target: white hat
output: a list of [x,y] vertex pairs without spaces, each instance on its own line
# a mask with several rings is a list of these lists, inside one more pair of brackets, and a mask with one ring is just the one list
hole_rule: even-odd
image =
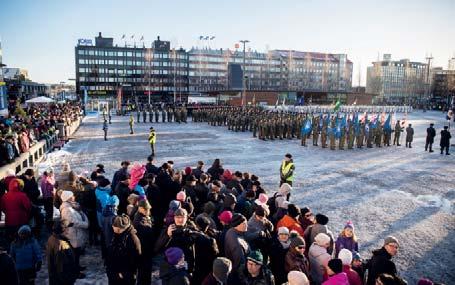
[[314,239],[316,243],[320,246],[323,246],[330,243],[330,238],[327,234],[323,233],[318,233]]
[[350,265],[352,261],[352,252],[348,250],[343,248],[344,249],[341,249],[338,255],[338,258],[342,260],[343,265]]
[[308,285],[310,284],[308,279],[306,275],[302,272],[298,271],[290,271],[287,276],[289,284],[290,285]]
[[63,191],[61,194],[61,200],[64,202],[68,201],[70,199],[74,196],[73,192],[69,191]]
[[15,176],[15,171],[13,169],[9,168],[6,170],[6,176]]
[[278,230],[278,234],[285,234],[289,235],[289,229],[285,227],[279,227]]

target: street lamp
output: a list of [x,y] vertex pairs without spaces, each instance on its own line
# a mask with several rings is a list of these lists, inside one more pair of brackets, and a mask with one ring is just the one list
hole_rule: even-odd
[[251,41],[247,40],[240,40],[240,41],[243,45],[243,70],[242,87],[241,106],[244,107],[244,100],[246,97],[246,93],[245,95],[246,89],[245,79],[246,77],[246,69],[245,65],[246,57],[246,43],[248,43]]

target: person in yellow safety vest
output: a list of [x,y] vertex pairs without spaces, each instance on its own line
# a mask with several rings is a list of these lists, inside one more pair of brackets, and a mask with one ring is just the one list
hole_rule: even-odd
[[129,124],[130,128],[130,134],[134,134],[134,128],[133,130],[134,122],[134,118],[132,114],[130,114]]
[[292,182],[294,177],[295,166],[292,159],[292,155],[288,153],[285,155],[285,159],[282,162],[280,169],[280,186],[284,183],[286,183],[292,186]]
[[148,139],[151,147],[152,153],[151,155],[154,156],[155,154],[155,149],[156,137],[156,133],[153,127],[150,127],[150,133]]

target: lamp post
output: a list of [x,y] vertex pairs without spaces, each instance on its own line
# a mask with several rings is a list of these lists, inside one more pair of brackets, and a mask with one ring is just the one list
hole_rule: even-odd
[[241,102],[241,106],[244,107],[244,100],[246,97],[246,93],[245,95],[246,89],[246,80],[245,82],[246,74],[246,69],[245,65],[246,59],[246,43],[248,43],[251,41],[247,40],[240,40],[240,41],[243,45],[243,68],[242,87],[242,91]]

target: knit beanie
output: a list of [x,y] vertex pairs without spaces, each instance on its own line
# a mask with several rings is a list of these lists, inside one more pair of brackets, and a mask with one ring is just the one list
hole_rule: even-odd
[[347,249],[343,248],[344,249],[341,249],[338,255],[338,258],[342,261],[343,265],[350,265],[352,261],[352,252]]
[[318,213],[315,217],[318,224],[325,225],[329,222],[329,218],[326,216],[322,214]]
[[300,214],[300,210],[298,206],[294,204],[289,204],[288,207],[288,215],[293,218],[297,218]]
[[333,259],[328,262],[328,267],[336,274],[341,273],[343,270],[343,265],[341,260],[339,259]]
[[320,233],[316,235],[314,239],[317,245],[318,244],[319,246],[323,246],[330,243],[330,238],[327,234],[323,233]]
[[289,235],[290,233],[289,234],[289,229],[285,227],[279,227],[277,232],[279,236],[279,234],[284,234]]
[[294,248],[298,246],[305,246],[305,241],[300,235],[296,235],[298,236],[291,237],[290,248]]
[[62,201],[65,202],[72,198],[74,196],[73,192],[69,191],[62,191],[61,196],[60,196]]
[[98,182],[98,184],[99,186],[103,188],[104,188],[111,184],[109,180],[105,178],[104,178],[102,179]]
[[423,278],[424,279],[420,279],[417,284],[418,285],[432,285],[434,284],[431,280]]
[[31,229],[29,225],[24,225],[20,227],[18,231],[18,235],[32,234],[31,233]]
[[232,218],[231,221],[230,225],[233,227],[235,227],[241,224],[246,221],[247,221],[245,217],[241,214],[237,213],[235,213]]
[[308,279],[306,275],[302,272],[298,271],[290,271],[287,276],[289,285],[308,285],[310,284]]
[[233,204],[237,203],[237,199],[236,198],[233,194],[229,193],[225,195],[225,197],[223,201],[223,206],[226,208],[230,208]]
[[228,276],[232,269],[232,262],[228,259],[224,257],[218,257],[214,260],[213,265],[213,269],[212,267],[213,274],[217,280],[221,281],[223,284],[227,282]]
[[172,265],[176,265],[180,261],[183,256],[184,253],[183,252],[180,248],[176,247],[169,247],[165,252],[166,259],[169,264]]
[[181,191],[177,193],[176,198],[177,200],[182,202],[185,201],[186,197],[186,193],[183,191]]
[[233,215],[231,211],[223,211],[219,216],[219,220],[226,224],[230,224],[232,219]]
[[353,221],[349,221],[345,224],[344,229],[348,228],[352,228],[350,229],[354,230],[354,226],[352,222]]
[[252,261],[258,264],[262,265],[263,263],[263,257],[262,253],[258,250],[253,250],[248,254],[247,259]]
[[398,240],[394,237],[393,236],[389,236],[385,238],[384,241],[384,246],[389,244],[392,243],[396,243],[398,246],[399,244]]
[[361,260],[361,257],[359,253],[355,251],[354,252],[353,250],[352,255],[353,260]]
[[169,209],[173,212],[174,212],[178,209],[180,208],[180,202],[176,200],[172,200],[169,204]]

